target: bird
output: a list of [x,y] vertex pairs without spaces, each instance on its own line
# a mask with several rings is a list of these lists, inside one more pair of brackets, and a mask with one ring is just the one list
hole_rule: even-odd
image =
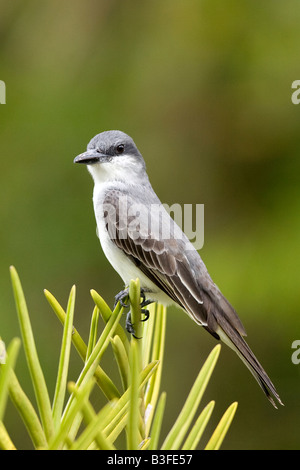
[[[93,203],[98,235],[105,256],[124,282],[125,288],[116,295],[115,299],[124,305],[129,292],[128,286],[131,280],[139,277],[141,289],[142,310],[145,314],[145,321],[150,313],[144,308],[152,302],[157,302],[166,306],[174,304],[178,306],[217,340],[221,341],[234,350],[252,374],[273,406],[277,409],[277,404],[283,405],[274,385],[245,340],[246,331],[237,313],[213,281],[199,253],[163,205],[153,189],[148,176],[145,162],[133,139],[123,131],[111,130],[99,133],[91,139],[87,146],[87,150],[75,157],[74,163],[85,164],[94,181]],[[126,324],[127,330],[134,335],[134,329],[128,313]]]

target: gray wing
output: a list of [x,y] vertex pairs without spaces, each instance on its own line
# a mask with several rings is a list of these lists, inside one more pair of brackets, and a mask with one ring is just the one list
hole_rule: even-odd
[[106,209],[104,214],[106,226],[111,240],[126,254],[147,277],[190,315],[197,323],[202,325],[214,336],[219,339],[216,331],[218,323],[218,316],[225,315],[233,326],[243,335],[247,334],[235,311],[213,282],[200,256],[186,237],[160,204],[138,204],[126,195],[123,201],[123,194],[116,190],[111,190],[106,194],[104,205]]
[[[129,215],[123,210],[119,210],[118,200],[120,196],[116,190],[107,193],[106,201],[113,209],[113,216],[106,215],[106,226],[111,239],[136,265],[151,280],[174,301],[184,309],[197,323],[201,325],[217,339],[221,339],[234,349],[249,369],[272,404],[276,407],[273,397],[281,404],[281,400],[272,382],[243,338],[247,334],[236,312],[212,281],[200,256],[163,208],[159,217],[162,223],[157,226],[149,223],[150,214],[152,207],[146,204],[140,204],[138,216],[133,212]],[[171,223],[171,230],[168,237],[164,236],[162,227]],[[128,200],[128,206],[133,205],[133,201]],[[157,221],[157,212],[154,217]]]

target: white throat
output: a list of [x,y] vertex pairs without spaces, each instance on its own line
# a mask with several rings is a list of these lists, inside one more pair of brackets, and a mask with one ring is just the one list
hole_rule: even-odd
[[147,177],[143,164],[137,160],[134,156],[128,155],[122,155],[122,157],[112,157],[110,161],[88,165],[88,170],[91,174],[94,180],[95,185],[109,182],[118,181],[122,181],[128,184],[141,184],[144,178]]

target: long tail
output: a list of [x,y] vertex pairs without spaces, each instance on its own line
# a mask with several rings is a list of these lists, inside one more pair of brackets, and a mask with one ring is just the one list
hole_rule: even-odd
[[218,327],[216,331],[222,341],[234,350],[251,372],[269,400],[276,409],[277,407],[274,398],[278,401],[279,404],[283,405],[283,404],[273,384],[265,371],[255,356],[252,351],[239,332],[229,323],[225,317],[218,316],[217,323],[218,321]]

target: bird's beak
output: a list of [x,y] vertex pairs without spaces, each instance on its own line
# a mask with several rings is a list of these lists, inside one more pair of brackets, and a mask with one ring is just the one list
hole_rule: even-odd
[[81,163],[85,164],[90,165],[103,161],[107,156],[98,152],[97,151],[93,149],[94,150],[88,150],[85,152],[75,157],[74,162],[75,163]]

